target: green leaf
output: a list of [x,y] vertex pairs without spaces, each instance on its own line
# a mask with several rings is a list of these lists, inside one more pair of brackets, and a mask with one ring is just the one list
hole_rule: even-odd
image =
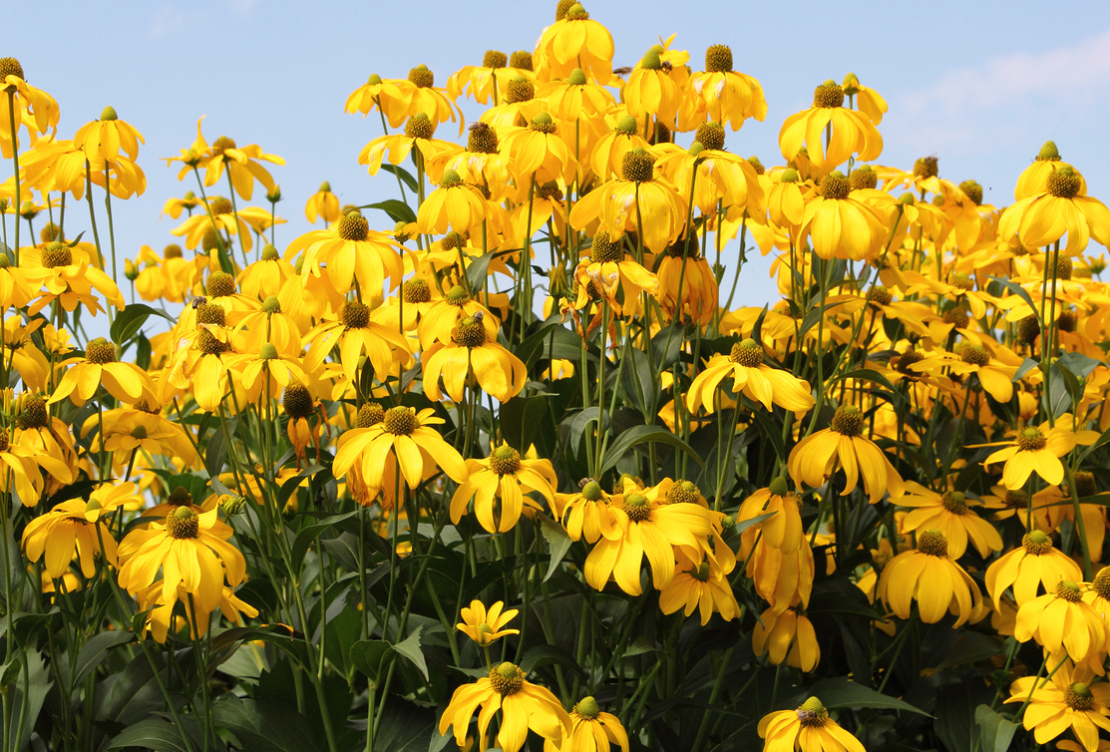
[[901,700],[866,687],[852,681],[847,677],[835,677],[817,681],[811,688],[808,694],[818,697],[827,708],[882,708],[906,711],[928,716],[926,712]]
[[976,707],[975,720],[980,730],[981,746],[982,752],[1008,752],[1011,742],[1020,725],[1006,718],[984,703]]
[[418,186],[416,181],[412,174],[400,166],[393,165],[384,161],[380,168],[383,171],[391,173],[400,177],[405,186],[414,193],[418,193]]
[[1038,307],[1033,301],[1030,295],[1026,290],[1016,283],[1002,277],[992,276],[989,279],[1021,298],[1034,312],[1036,314]]
[[737,521],[732,530],[733,534],[738,534],[742,533],[749,528],[764,521],[778,513],[776,512],[772,512],[765,514],[741,521]]
[[536,645],[525,652],[520,661],[520,667],[527,675],[542,665],[560,665],[583,676],[583,672],[572,655],[565,650],[553,645]]
[[[769,439],[777,455],[782,462],[786,463],[788,458],[781,429],[763,409],[753,409],[750,413],[759,427],[761,437]],[[724,420],[720,412],[718,414],[716,420]]]
[[628,450],[643,443],[662,443],[672,446],[685,452],[700,466],[705,466],[702,458],[687,444],[679,438],[665,429],[657,426],[642,425],[630,428],[621,433],[609,447],[606,453],[605,461],[601,469],[601,474],[615,466]]
[[117,316],[110,329],[110,335],[113,342],[121,346],[133,338],[145,322],[151,315],[159,315],[174,323],[173,318],[163,310],[154,308],[144,304],[134,303],[129,305]]
[[416,216],[412,209],[405,203],[396,199],[387,199],[387,200],[365,206],[364,208],[382,210],[395,222],[403,222],[410,223],[416,221]]
[[156,752],[188,752],[188,749],[177,727],[165,720],[158,718],[151,718],[139,722],[129,727],[119,734],[115,736],[105,749],[109,750],[130,747],[138,747]]
[[1104,364],[1103,363],[1084,354],[1077,352],[1068,352],[1061,356],[1056,362],[1056,364],[1077,378],[1084,379],[1099,366]]
[[225,693],[212,707],[213,722],[231,731],[244,749],[254,752],[315,752],[319,748],[302,716],[279,703],[238,697],[231,693]]
[[857,380],[863,380],[875,383],[887,389],[892,393],[894,401],[899,402],[904,401],[904,397],[893,385],[888,379],[879,372],[872,369],[858,369],[841,375],[830,382],[830,386],[838,381],[850,379]]
[[406,639],[394,646],[394,650],[415,665],[421,672],[426,681],[430,679],[425,657],[420,646],[420,638],[424,627],[417,627]]
[[541,525],[541,532],[549,547],[549,565],[542,582],[547,582],[557,569],[573,542],[567,534],[564,528],[543,514],[538,515]]
[[395,652],[391,644],[385,640],[361,640],[351,646],[350,657],[351,663],[361,672],[374,682],[379,682],[388,666],[395,659]]
[[1017,370],[1012,378],[1012,382],[1015,383],[1020,380],[1031,370],[1040,366],[1039,362],[1030,358],[1025,358]]
[[495,258],[519,251],[520,249],[505,249],[492,252],[488,252],[476,258],[469,260],[466,271],[467,279],[471,290],[479,290],[483,289],[488,272],[489,265]]
[[98,666],[111,648],[130,642],[135,636],[131,631],[112,631],[102,632],[89,639],[80,652],[76,661],[73,685],[76,686]]
[[324,531],[340,522],[352,518],[362,510],[357,509],[349,512],[324,518],[317,522],[307,526],[298,533],[294,541],[290,555],[291,563],[295,571],[299,571],[305,557],[314,540]]

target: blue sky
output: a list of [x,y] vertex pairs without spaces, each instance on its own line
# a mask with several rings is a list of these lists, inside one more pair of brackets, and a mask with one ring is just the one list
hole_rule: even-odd
[[[147,137],[138,159],[148,178],[147,193],[116,207],[117,248],[131,258],[143,243],[161,250],[176,222],[159,216],[164,200],[193,188],[160,160],[190,145],[201,114],[209,141],[223,134],[285,157],[288,165],[271,170],[286,196],[277,211],[290,222],[278,228],[278,249],[309,228],[304,218],[304,201],[327,179],[343,203],[363,204],[393,196],[397,185],[387,173],[371,179],[356,161],[363,144],[381,134],[378,120],[343,114],[344,98],[373,73],[400,78],[420,62],[434,70],[438,85],[463,64],[479,64],[485,49],[531,49],[542,28],[553,20],[554,0],[459,2],[299,2],[248,0],[153,2],[52,2],[49,7],[22,2],[6,10],[4,54],[20,58],[29,82],[53,94],[61,108],[60,137],[68,138],[108,104]],[[1086,177],[1091,195],[1110,202],[1110,142],[1105,136],[1110,107],[1110,6],[1104,2],[820,2],[638,2],[587,0],[586,9],[614,33],[617,65],[633,65],[660,35],[678,34],[673,47],[689,50],[696,70],[709,44],[730,44],[736,69],[760,79],[770,108],[765,123],[750,122],[725,142],[733,152],[758,155],[766,165],[782,163],[776,139],[783,119],[811,104],[813,86],[851,71],[886,98],[891,108],[880,128],[887,147],[878,162],[908,168],[918,156],[938,155],[942,178],[979,180],[987,201],[1002,206],[1012,201],[1016,178],[1049,137]],[[774,291],[765,279],[766,262],[746,270],[740,303],[762,305]],[[393,224],[382,214],[377,223],[383,230]],[[10,162],[0,165],[0,176],[10,173]]]

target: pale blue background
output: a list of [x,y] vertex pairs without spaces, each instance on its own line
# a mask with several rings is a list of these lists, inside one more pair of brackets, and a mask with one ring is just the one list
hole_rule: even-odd
[[[553,20],[555,1],[470,0],[466,2],[268,2],[264,0],[192,2],[10,3],[3,13],[4,41],[0,54],[19,57],[29,81],[54,95],[61,107],[60,137],[67,138],[109,104],[147,137],[139,159],[149,181],[146,194],[116,207],[118,249],[132,258],[142,243],[161,250],[176,222],[158,217],[165,199],[196,187],[191,180],[180,184],[161,160],[192,144],[197,117],[206,113],[205,134],[210,141],[223,134],[283,156],[289,164],[272,169],[286,196],[277,213],[290,221],[277,229],[279,249],[305,230],[304,203],[322,181],[328,179],[343,203],[366,203],[395,195],[396,183],[387,173],[372,180],[356,162],[361,146],[381,133],[378,119],[343,114],[344,99],[374,71],[385,77],[405,77],[409,68],[423,62],[435,71],[438,85],[463,64],[479,64],[485,49],[531,49],[542,28]],[[678,33],[674,47],[690,50],[693,68],[701,69],[707,45],[724,42],[733,48],[735,68],[761,80],[770,108],[765,123],[750,122],[725,145],[734,152],[759,155],[766,165],[782,162],[776,139],[783,118],[810,105],[814,86],[827,78],[841,79],[849,70],[886,97],[891,109],[880,127],[887,146],[879,162],[909,168],[918,156],[938,155],[942,178],[980,180],[987,200],[1000,206],[1012,202],[1014,181],[1048,137],[1056,140],[1062,154],[1086,175],[1091,195],[1110,201],[1110,10],[1106,2],[699,2],[639,3],[594,0],[585,7],[614,33],[617,65],[633,65],[660,34]],[[760,305],[774,294],[763,261],[746,272],[737,302]],[[66,213],[84,221],[68,228],[71,237],[87,225],[86,213]],[[380,214],[375,223],[384,230],[393,223]],[[0,165],[0,176],[11,174],[9,162]]]

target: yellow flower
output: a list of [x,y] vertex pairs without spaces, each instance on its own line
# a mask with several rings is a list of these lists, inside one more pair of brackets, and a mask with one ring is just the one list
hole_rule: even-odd
[[831,719],[827,710],[817,697],[809,697],[798,709],[773,712],[764,716],[758,724],[758,734],[767,740],[763,749],[767,752],[853,752],[866,752],[864,746],[853,736]]
[[957,628],[972,617],[980,607],[982,599],[978,586],[964,570],[948,557],[948,543],[943,534],[935,529],[919,533],[917,549],[903,552],[889,561],[883,568],[878,585],[878,596],[900,619],[910,618],[912,601],[917,600],[919,616],[924,624],[938,623],[948,612],[958,616],[952,628]]
[[104,163],[111,165],[119,161],[121,149],[126,155],[133,162],[138,158],[138,142],[146,143],[142,134],[125,121],[119,120],[113,107],[105,107],[99,120],[88,123],[78,129],[73,139],[74,146],[83,151],[88,161],[93,164]]
[[690,617],[697,609],[702,626],[707,625],[715,611],[724,619],[729,620],[740,618],[741,610],[723,567],[714,557],[702,556],[701,560],[690,557],[683,549],[675,549],[677,563],[673,578],[659,593],[659,609],[666,615],[682,610],[685,617]]
[[733,56],[730,47],[723,45],[711,45],[705,52],[705,72],[696,73],[691,76],[687,84],[687,97],[693,95],[702,100],[699,104],[708,120],[730,125],[733,131],[739,130],[745,119],[751,117],[763,122],[767,112],[767,106],[761,85],[755,78],[733,70]]
[[518,615],[519,611],[515,609],[502,610],[504,605],[502,601],[495,602],[488,610],[480,600],[473,600],[469,607],[464,607],[461,611],[462,623],[456,624],[456,629],[462,632],[481,647],[487,647],[501,637],[519,634],[519,630],[503,628]]
[[864,415],[855,406],[842,406],[837,409],[830,428],[818,431],[803,439],[793,448],[788,460],[789,473],[795,484],[805,483],[814,487],[821,486],[836,470],[838,465],[844,469],[847,481],[843,495],[854,490],[861,475],[865,492],[872,504],[878,502],[888,490],[895,497],[903,494],[904,488],[903,481],[883,451],[873,442],[861,436],[865,423]]
[[369,306],[353,301],[344,304],[335,319],[325,319],[304,336],[305,343],[313,343],[308,358],[320,362],[323,355],[338,347],[343,374],[353,382],[356,378],[360,358],[364,353],[368,363],[378,378],[383,379],[392,371],[395,363],[411,361],[407,339],[397,331],[371,320]]
[[[207,608],[195,597],[191,598],[184,585],[179,585],[172,597],[166,598],[162,584],[159,580],[136,594],[140,610],[147,611],[147,627],[156,641],[163,644],[171,630],[198,640],[204,637],[207,632],[214,608]],[[225,585],[222,589],[216,606],[230,623],[241,624],[243,614],[250,618],[258,616],[257,610],[234,594],[233,590]],[[179,601],[184,609],[184,618],[176,617],[173,610]]]
[[532,71],[507,66],[508,58],[505,53],[495,50],[487,50],[484,54],[481,66],[465,66],[451,75],[448,79],[446,86],[447,93],[452,99],[464,94],[480,104],[487,105],[492,95],[495,105],[504,94],[511,79],[518,76],[524,76],[530,79],[535,79]]
[[488,726],[497,711],[501,710],[501,724],[496,739],[498,747],[506,752],[518,752],[525,743],[530,729],[544,738],[559,741],[571,731],[571,719],[550,690],[528,682],[523,671],[512,663],[504,662],[493,668],[488,678],[483,677],[473,684],[464,685],[456,689],[439,722],[439,733],[445,735],[448,728],[453,727],[456,742],[460,748],[465,746],[469,724],[474,712],[480,704],[482,708],[478,718],[479,749],[488,748]]
[[350,114],[361,112],[365,118],[376,107],[387,118],[391,126],[397,128],[405,119],[407,114],[408,98],[401,90],[396,81],[384,80],[377,74],[371,74],[366,83],[355,90],[349,95],[345,103],[345,113]]
[[889,238],[889,232],[883,220],[871,206],[854,196],[848,179],[837,170],[823,177],[820,187],[820,194],[812,197],[806,205],[804,218],[800,228],[798,244],[804,246],[807,238],[811,240],[814,251],[824,259],[838,258],[856,260],[877,258]]
[[459,174],[455,170],[445,169],[439,187],[429,195],[419,209],[417,219],[417,228],[419,232],[427,234],[445,235],[449,229],[461,235],[469,235],[473,227],[480,235],[480,228],[490,211],[487,202],[477,188],[464,183]]
[[464,482],[468,476],[466,465],[456,450],[445,442],[432,425],[444,423],[443,419],[434,417],[432,409],[425,409],[417,413],[412,408],[394,407],[385,412],[381,422],[366,428],[355,428],[346,432],[340,437],[332,469],[336,478],[344,476],[357,460],[364,480],[374,496],[382,487],[387,470],[398,466],[410,489],[416,489],[422,480],[435,474],[437,467],[458,484]]
[[548,112],[541,112],[535,116],[527,127],[510,127],[503,129],[499,135],[502,153],[507,154],[509,170],[518,178],[518,183],[525,186],[529,185],[531,180],[538,184],[561,180],[569,183],[573,180],[577,163],[559,132],[559,127]]
[[545,81],[568,78],[575,68],[581,69],[585,75],[603,86],[609,84],[612,73],[612,61],[614,54],[614,42],[611,34],[602,24],[591,19],[581,4],[575,4],[566,11],[565,15],[543,31],[533,52],[533,64],[538,80]]
[[572,725],[570,734],[559,743],[545,738],[544,752],[609,752],[614,745],[627,752],[629,745],[627,734],[619,719],[614,715],[601,711],[594,697],[588,696],[579,701],[573,708],[570,714]]
[[623,494],[609,494],[603,491],[598,483],[592,479],[584,483],[577,494],[555,494],[555,503],[553,509],[565,528],[570,538],[575,541],[585,538],[586,542],[592,544],[602,538],[618,538],[622,535],[613,505],[623,504]]
[[57,580],[65,575],[76,552],[84,578],[92,578],[95,574],[95,555],[100,554],[113,568],[117,563],[117,544],[111,533],[110,524],[106,525],[103,518],[119,509],[135,491],[134,483],[124,483],[117,486],[102,484],[91,495],[88,501],[79,498],[66,501],[55,506],[52,510],[29,522],[23,532],[22,543],[29,561],[36,562],[46,553],[45,567],[51,578]]
[[160,568],[163,574],[161,593],[163,603],[176,599],[178,587],[182,586],[199,609],[210,612],[218,606],[223,593],[225,575],[228,585],[234,587],[244,580],[246,565],[242,552],[227,542],[233,533],[231,527],[218,520],[218,507],[200,514],[187,507],[177,507],[160,522],[154,522],[147,529],[135,528],[120,542],[119,555],[124,562],[118,573],[119,585],[134,595],[151,585]]
[[1004,462],[1002,483],[1007,489],[1022,489],[1030,475],[1035,472],[1046,482],[1058,486],[1064,479],[1064,468],[1059,458],[1067,454],[1076,446],[1077,437],[1071,430],[1059,423],[1051,428],[1047,422],[1038,427],[1029,426],[1019,431],[1014,440],[1000,443],[1009,445],[993,453],[983,462],[984,466],[999,462]]
[[305,208],[305,215],[308,223],[315,224],[318,217],[326,224],[330,224],[340,218],[340,204],[338,198],[331,190],[330,183],[325,181],[320,186],[319,190],[309,198]]
[[[48,128],[56,129],[60,115],[57,103],[49,94],[28,84],[24,79],[23,68],[15,57],[0,58],[0,123],[0,144],[5,160],[13,157],[13,142],[18,149],[18,131],[22,125],[26,125],[33,145],[38,135],[45,135]],[[15,132],[10,128],[14,117]],[[15,95],[9,100],[8,92]]]
[[90,310],[94,316],[102,310],[99,299],[93,294],[94,290],[103,295],[107,302],[122,311],[124,304],[124,299],[115,283],[98,265],[93,246],[83,243],[70,244],[59,241],[53,241],[42,246],[22,248],[20,252],[20,261],[28,280],[35,285],[42,284],[46,290],[36,294],[37,299],[28,312],[34,315],[56,300],[67,311],[75,311],[79,305]]
[[1053,546],[1050,538],[1043,531],[1033,530],[1024,536],[1021,546],[1000,557],[989,566],[985,574],[985,585],[998,610],[1004,591],[1012,585],[1014,597],[1018,608],[1037,597],[1039,588],[1043,586],[1045,592],[1054,592],[1061,581],[1081,582],[1083,578],[1081,569],[1074,561]]
[[692,413],[696,413],[699,407],[712,414],[717,408],[716,394],[722,381],[731,376],[733,394],[741,394],[771,410],[773,403],[796,413],[808,411],[815,403],[808,382],[796,378],[787,371],[772,368],[764,364],[764,351],[762,346],[750,337],[733,345],[729,355],[715,355],[695,378],[687,394],[687,408]]
[[133,363],[117,361],[114,345],[103,338],[96,338],[86,345],[85,357],[68,359],[62,365],[70,365],[50,400],[50,404],[69,398],[79,407],[94,397],[101,386],[116,399],[131,403],[137,403],[144,399],[152,403],[156,403],[153,386],[147,373]]
[[450,512],[452,523],[457,525],[465,513],[470,502],[474,498],[474,511],[482,527],[490,533],[510,531],[516,524],[525,507],[538,510],[540,506],[524,494],[536,493],[544,497],[551,506],[554,502],[554,490],[557,486],[557,478],[550,460],[523,460],[515,449],[504,444],[492,451],[489,457],[481,460],[467,459],[466,463],[469,475],[457,488],[451,499]]
[[446,90],[434,87],[434,73],[425,65],[421,64],[410,70],[406,80],[394,80],[390,81],[400,91],[406,117],[411,117],[419,113],[425,113],[434,123],[442,123],[448,120],[455,121],[458,109],[459,135],[463,133],[465,125],[461,110],[453,101]]
[[665,125],[673,126],[681,101],[680,90],[669,74],[673,68],[669,66],[664,67],[658,50],[653,48],[643,57],[631,73],[627,82],[623,88],[623,98],[629,114],[640,123],[652,118]]
[[1058,668],[1049,681],[1038,676],[1021,677],[1011,684],[1011,694],[1006,703],[1027,703],[1022,721],[1025,729],[1034,731],[1034,737],[1038,744],[1044,744],[1061,735],[1070,728],[1087,752],[1096,752],[1099,748],[1099,728],[1110,731],[1110,707],[1110,683],[1090,684],[1094,674],[1089,670],[1064,664]]
[[820,651],[814,628],[807,616],[799,612],[797,608],[788,608],[780,614],[775,614],[774,609],[768,608],[762,613],[752,631],[753,649],[757,655],[767,655],[770,662],[774,665],[781,665],[784,661],[789,666],[808,672],[815,669],[820,659]]
[[1054,591],[1025,602],[1018,610],[1014,637],[1023,643],[1033,638],[1054,656],[1066,655],[1078,664],[1089,662],[1101,672],[1102,660],[1110,634],[1100,615],[1084,600],[1080,587],[1075,581],[1060,580]]
[[1018,200],[1003,213],[998,226],[999,238],[1007,238],[1015,233],[1023,246],[1035,248],[1054,244],[1067,234],[1067,242],[1062,250],[1069,255],[1081,254],[1092,237],[1103,246],[1110,244],[1110,210],[1101,202],[1086,195],[1086,187],[1079,173],[1069,166],[1056,166],[1048,177],[1045,192]]
[[913,481],[906,481],[906,495],[891,499],[896,505],[916,508],[905,517],[902,530],[908,532],[920,529],[935,529],[943,533],[948,543],[948,555],[955,560],[961,558],[966,550],[969,537],[982,558],[987,558],[991,551],[1001,551],[1004,544],[996,528],[968,508],[976,503],[960,491],[951,491],[939,494]]
[[713,531],[712,519],[708,510],[697,504],[669,504],[651,500],[642,493],[624,494],[621,507],[611,509],[615,519],[614,535],[600,538],[586,559],[584,572],[586,581],[593,589],[602,590],[611,577],[629,595],[641,594],[640,571],[644,556],[648,559],[655,589],[662,589],[673,579],[675,570],[675,548],[683,549],[689,558],[698,558],[704,541]]
[[391,165],[398,166],[409,156],[414,146],[419,153],[413,157],[424,160],[425,164],[446,158],[461,151],[461,147],[453,143],[432,138],[436,124],[423,111],[415,114],[407,120],[403,134],[386,134],[366,144],[359,154],[358,163],[368,165],[368,173],[376,176],[387,153]]
[[[781,128],[779,136],[780,148],[785,159],[793,161],[804,146],[810,161],[821,175],[844,163],[854,152],[860,162],[875,160],[883,149],[883,139],[866,114],[843,107],[844,89],[830,79],[816,88],[813,105],[807,110],[788,117]],[[827,152],[824,143],[827,126],[832,126]]]
[[[242,199],[249,201],[253,194],[254,179],[259,181],[268,193],[275,191],[275,184],[271,175],[258,161],[264,161],[283,166],[286,160],[276,155],[264,153],[258,144],[239,147],[233,139],[221,135],[210,146],[201,132],[202,116],[197,122],[197,137],[191,148],[193,161],[196,166],[205,168],[204,185],[209,186],[215,185],[226,168],[235,191]],[[168,158],[166,162],[180,161],[184,163],[178,176],[179,180],[194,167],[184,157]]]
[[[578,293],[575,305],[584,308],[590,299],[592,291],[607,301],[616,315],[639,315],[642,311],[642,292],[656,293],[658,284],[657,277],[628,255],[620,238],[612,239],[608,231],[600,230],[593,237],[587,256],[582,257],[574,271],[574,277],[578,284]],[[619,297],[623,292],[623,306]]]

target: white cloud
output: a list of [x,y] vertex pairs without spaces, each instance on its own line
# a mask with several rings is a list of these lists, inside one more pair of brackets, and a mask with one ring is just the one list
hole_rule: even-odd
[[[899,121],[912,125],[912,130],[898,137],[937,148],[978,141],[993,131],[995,139],[1006,140],[1020,136],[1018,132],[1038,121],[1042,124],[1073,119],[1102,106],[1110,78],[1110,33],[1109,29],[1093,37],[1043,52],[1020,52],[989,59],[976,66],[949,70],[928,87],[906,93],[891,111],[900,113]],[[1000,122],[1008,124],[1006,131],[1000,132],[994,127]]]

